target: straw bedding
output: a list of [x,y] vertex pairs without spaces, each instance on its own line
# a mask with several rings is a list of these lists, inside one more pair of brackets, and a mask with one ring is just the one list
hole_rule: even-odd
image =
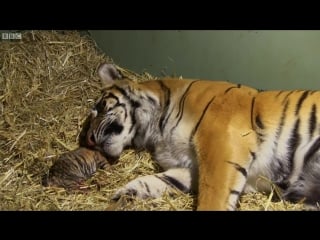
[[[100,95],[100,83],[95,70],[102,61],[113,62],[110,58],[100,51],[91,38],[76,31],[29,31],[22,33],[22,40],[16,41],[0,41],[0,48],[0,210],[193,210],[195,196],[179,193],[174,196],[165,195],[160,199],[139,200],[122,198],[116,203],[111,202],[111,197],[115,190],[134,178],[159,171],[158,167],[150,160],[150,155],[144,151],[136,153],[130,150],[123,153],[119,163],[103,170],[99,170],[80,190],[68,191],[62,188],[48,187],[41,186],[41,177],[48,172],[51,165],[62,154],[78,147],[77,140],[81,125],[95,99]],[[270,201],[276,191],[271,195],[253,194],[242,196],[238,210],[298,210],[303,209],[302,205]],[[151,75],[147,73],[140,75],[125,69],[117,67],[123,74],[135,81],[142,81],[152,79]]]

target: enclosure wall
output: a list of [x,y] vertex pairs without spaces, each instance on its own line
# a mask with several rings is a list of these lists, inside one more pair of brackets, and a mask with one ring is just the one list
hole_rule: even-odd
[[96,41],[99,47],[118,64],[123,67],[128,68],[139,73],[146,71],[157,76],[166,75],[182,76],[186,78],[221,79],[252,86],[263,89],[288,89],[303,88],[320,89],[320,31],[300,31],[296,30],[256,31],[233,30],[217,31],[189,30],[180,31],[148,30],[142,31],[124,30],[100,31],[89,31]]

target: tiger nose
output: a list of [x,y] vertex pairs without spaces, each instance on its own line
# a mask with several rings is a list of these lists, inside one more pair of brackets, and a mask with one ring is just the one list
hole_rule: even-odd
[[88,132],[87,137],[87,142],[88,146],[93,147],[96,143],[95,137],[93,133],[92,132]]

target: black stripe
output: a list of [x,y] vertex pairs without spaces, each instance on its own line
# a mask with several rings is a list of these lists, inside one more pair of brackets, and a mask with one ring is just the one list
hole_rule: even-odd
[[102,129],[96,133],[100,134],[100,133],[103,129],[103,136],[109,135],[109,134],[113,133],[117,135],[118,135],[122,132],[124,127],[117,122],[115,121],[111,122],[109,125],[108,124],[106,128]]
[[114,85],[113,87],[117,90],[124,96],[128,99],[130,99],[127,92],[122,88],[118,86]]
[[294,91],[292,91],[288,92],[288,93],[284,98],[282,102],[283,105],[286,100],[287,102],[288,97],[293,93],[294,93]]
[[144,187],[144,181],[143,183],[140,179],[138,182],[141,187]]
[[299,98],[298,102],[296,106],[295,114],[298,115],[298,113],[300,110],[303,102],[307,97],[309,93],[309,91],[304,91],[300,98]]
[[172,114],[174,110],[174,108],[173,106],[169,114],[167,114],[167,115],[163,122],[163,128],[165,128],[166,124],[167,126],[168,121],[170,118],[170,117]]
[[256,125],[261,129],[264,129],[264,126],[261,120],[259,115],[257,115],[255,121]]
[[260,144],[264,141],[265,141],[264,136],[264,134],[257,132],[257,134],[258,140]]
[[276,140],[277,140],[276,144],[278,145],[278,141],[281,135],[283,128],[286,116],[286,114],[288,107],[288,103],[289,103],[287,100],[286,102],[281,115],[280,122],[277,129],[276,136]]
[[297,119],[291,132],[291,135],[288,141],[288,149],[289,157],[288,159],[289,163],[288,165],[291,173],[292,169],[293,171],[294,161],[293,163],[295,153],[298,146],[300,142],[300,136],[298,132],[300,123],[300,119]]
[[79,171],[80,169],[80,172],[86,176],[90,175],[90,171],[89,173],[85,167],[87,164],[86,165],[86,160],[84,156],[80,154],[79,154],[75,156],[74,159],[77,163],[76,166],[77,164]]
[[194,81],[190,83],[183,94],[180,100],[179,104],[179,108],[178,112],[176,116],[176,119],[180,114],[181,116],[183,111],[184,105],[184,104],[187,94],[191,87],[195,82],[196,82],[198,81]]
[[[276,134],[275,139],[276,137],[275,146],[277,147],[273,148],[273,153],[275,154],[276,150],[277,152],[277,148],[279,141],[279,139],[281,135],[283,128],[286,116],[286,114],[288,107],[289,101],[287,100],[281,114],[280,122],[276,131]],[[285,169],[281,160],[277,159],[275,160],[280,166],[280,167],[282,170]]]
[[230,87],[225,90],[224,94],[228,93],[231,89],[236,88],[238,87],[232,86],[234,87]]
[[137,101],[135,101],[131,99],[130,98],[130,103],[133,108],[137,108],[141,107],[141,103]]
[[237,170],[240,172],[241,172],[241,174],[245,177],[247,177],[247,173],[246,169],[242,167],[237,163],[231,162],[232,161],[227,161],[227,163],[232,164],[236,169]]
[[136,124],[136,114],[135,114],[137,107],[138,109],[141,105],[142,104],[136,101],[131,100],[131,109],[130,113],[131,119],[131,124],[132,124],[129,131],[130,134],[133,128]]
[[190,137],[190,141],[188,142],[192,142],[192,140],[202,120],[208,108],[215,98],[215,95],[208,103],[204,109],[197,123],[192,131]]
[[313,104],[312,107],[310,114],[309,121],[309,131],[310,139],[313,135],[314,131],[316,127],[317,118],[316,113],[317,115],[317,109],[315,104]]
[[132,107],[130,112],[131,120],[131,125],[129,131],[130,134],[131,132],[132,131],[134,126],[135,126],[136,122],[136,117],[135,115],[136,107]]
[[252,98],[251,107],[251,123],[252,129],[256,129],[254,128],[253,119],[254,111],[255,97]]
[[148,95],[147,94],[147,98],[149,102],[150,103],[155,106],[156,104],[156,100],[152,97]]
[[79,159],[78,161],[77,156],[73,155],[71,155],[67,156],[69,155],[66,156],[68,160],[68,169],[77,170],[81,171],[79,163]]
[[141,103],[136,101],[132,99],[131,98],[129,94],[128,95],[127,91],[122,88],[118,86],[114,86],[115,89],[117,90],[130,102],[131,106],[136,108],[141,106]]
[[172,177],[165,174],[164,174],[161,176],[155,175],[155,177],[156,177],[172,187],[174,187],[178,189],[183,192],[189,192],[189,188],[186,187],[186,186],[176,179]]
[[240,195],[240,192],[235,190],[230,190],[230,194],[235,195]]
[[131,109],[130,114],[131,118],[131,122],[132,126],[131,124],[129,131],[130,134],[132,130],[136,123],[136,115],[135,113],[136,109],[140,107],[141,105],[142,104],[138,102],[133,100],[130,100]]
[[89,160],[88,162],[88,159],[84,159],[84,160],[83,164],[86,170],[88,175],[87,176],[87,177],[91,176],[94,172],[95,173],[98,167],[96,166],[98,165],[96,161],[91,161]]
[[275,97],[277,97],[275,98],[279,97],[280,94],[284,92],[283,91],[279,91],[276,95]]
[[195,82],[196,82],[198,81],[195,81],[191,82],[185,91],[180,100],[179,105],[179,110],[176,116],[176,119],[179,115],[179,118],[174,127],[171,131],[172,132],[177,126],[181,120],[183,115],[184,107],[185,100],[187,96],[187,94],[191,87]]
[[150,194],[150,189],[147,183],[145,182],[144,181],[144,185],[148,193]]
[[101,97],[100,101],[95,104],[94,109],[96,109],[99,113],[103,112],[104,108],[105,110],[106,103],[106,99],[111,98],[115,99],[118,105],[119,101],[118,97],[114,95],[111,93],[109,93],[106,97],[105,95],[107,94],[103,94],[102,99]]
[[167,114],[169,108],[170,102],[171,93],[170,89],[166,86],[165,85],[162,81],[158,81],[156,82],[160,85],[162,92],[163,90],[164,96],[164,104],[162,114],[160,118],[159,125],[159,129],[160,127],[161,134],[163,134],[164,126],[165,128],[164,121],[164,120]]
[[[138,102],[133,100],[130,100],[130,104],[131,112],[130,110],[131,121],[131,125],[129,131],[129,133],[131,133],[133,129],[133,128],[136,124],[137,120],[136,119],[136,109],[140,107],[141,105],[142,104]],[[125,109],[127,115],[127,110],[125,107]]]
[[[129,99],[129,97],[126,91],[120,87],[115,85],[113,85],[111,86],[103,89],[104,95],[103,93],[103,98],[105,98],[105,96],[107,93],[107,91],[112,91],[114,89],[118,90],[122,95],[128,99]],[[119,98],[112,93],[109,93],[108,97],[109,96],[110,96],[116,99],[117,99]]]
[[226,89],[224,93],[224,94],[228,93],[231,89],[237,88],[241,88],[243,86],[241,84],[237,84],[237,86],[233,86]]
[[313,144],[309,149],[304,158],[303,166],[306,166],[309,161],[311,160],[315,153],[319,150],[320,146],[320,136]]
[[252,158],[252,160],[256,160],[256,153],[251,151],[250,150],[250,154]]
[[118,104],[119,102],[119,101],[118,97],[113,94],[114,93],[110,93],[106,96],[104,96],[102,100],[108,98],[114,98],[117,102]]
[[111,90],[115,87],[113,84],[112,86],[106,87],[102,89],[102,92],[105,93],[109,90]]

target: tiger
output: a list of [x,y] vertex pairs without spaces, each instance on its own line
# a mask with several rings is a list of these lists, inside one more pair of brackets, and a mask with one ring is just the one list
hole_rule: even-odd
[[99,169],[106,169],[109,165],[108,161],[99,151],[95,151],[82,147],[81,147],[71,151],[64,153],[55,160],[53,164],[50,168],[48,174],[42,175],[42,185],[46,187],[51,186],[60,187],[64,188],[68,190],[72,190],[79,189],[83,185],[84,181],[88,179]]
[[99,151],[116,163],[124,149],[146,150],[151,153],[152,159],[162,168],[161,172],[136,178],[116,190],[112,198],[116,202],[122,195],[128,195],[143,199],[161,197],[163,193],[178,190],[196,195],[196,203],[195,210],[237,210],[241,194],[252,192],[270,192],[273,186],[277,186],[284,200],[295,202],[301,201],[315,207],[320,199],[320,126],[318,122],[320,118],[317,101],[320,97],[320,91],[301,90],[263,91],[247,86],[226,81],[190,79],[167,77],[141,82],[135,82],[123,77],[114,64],[104,62],[96,69],[102,84],[101,96],[95,103],[83,126],[79,136],[79,145]]

